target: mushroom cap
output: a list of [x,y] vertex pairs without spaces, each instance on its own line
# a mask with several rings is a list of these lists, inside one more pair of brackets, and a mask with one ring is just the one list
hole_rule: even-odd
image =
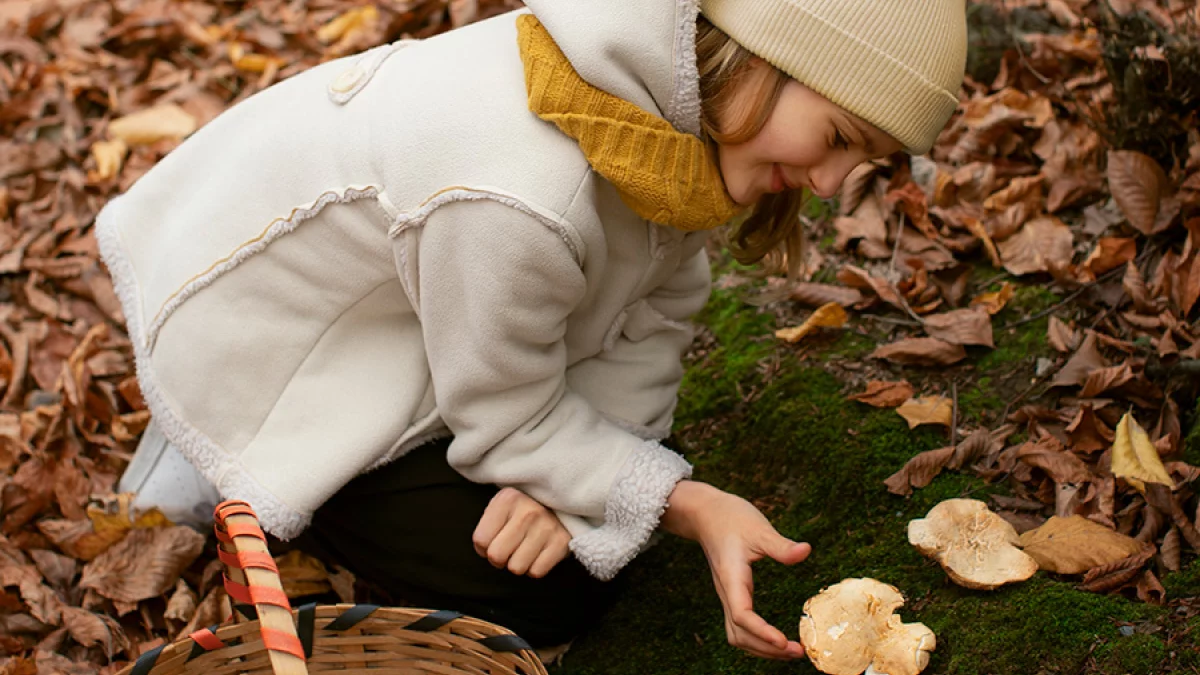
[[924,555],[938,561],[953,581],[968,588],[983,590],[991,590],[1008,583],[1026,580],[1038,570],[1038,563],[1016,546],[1019,538],[1013,526],[996,514],[990,511],[984,502],[970,499],[950,499],[937,504],[924,518],[911,521],[908,526],[909,541]]
[[876,656],[866,673],[873,675],[917,675],[929,664],[931,652],[936,648],[936,638],[933,632],[922,623],[903,623],[898,615],[893,615],[889,620],[889,629],[876,649]]
[[[828,675],[858,675],[874,665],[876,672],[892,675],[915,675],[929,662],[928,651],[933,649],[935,642],[932,632],[922,624],[904,624],[893,612],[903,604],[903,597],[895,587],[869,578],[848,579],[823,590],[805,603],[803,616],[799,626],[801,642],[814,666]],[[880,670],[880,666],[894,670]]]

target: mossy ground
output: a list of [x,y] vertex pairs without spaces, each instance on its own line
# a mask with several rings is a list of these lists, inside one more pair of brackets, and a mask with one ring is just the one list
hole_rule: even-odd
[[[746,497],[758,505],[784,535],[813,544],[810,560],[790,569],[768,560],[755,564],[756,610],[793,637],[806,598],[846,577],[870,576],[898,586],[909,600],[901,615],[908,621],[922,621],[935,631],[939,642],[927,674],[1200,673],[1199,626],[1186,624],[1179,611],[1076,590],[1070,582],[1039,575],[1028,582],[990,593],[967,590],[951,584],[937,565],[921,557],[906,541],[906,524],[943,499],[960,496],[982,497],[1004,488],[956,473],[946,473],[908,499],[889,494],[881,482],[916,453],[945,444],[945,431],[926,427],[911,432],[898,414],[847,401],[847,389],[827,363],[832,359],[860,359],[875,346],[870,336],[848,332],[804,351],[778,344],[772,337],[775,315],[743,303],[736,289],[717,291],[698,321],[708,328],[682,385],[676,432],[679,448],[696,466],[696,477]],[[624,597],[596,629],[579,640],[554,672],[561,675],[687,673],[816,673],[807,661],[784,663],[752,658],[726,644],[721,608],[701,550],[693,543],[669,536],[627,568]],[[965,419],[999,415],[1015,388],[996,386],[1021,369],[1020,381],[1028,383],[1035,358],[1053,356],[1044,343],[1045,318],[997,335],[997,349],[955,373]],[[1031,315],[1057,302],[1054,295],[1029,286],[997,320],[997,325]],[[1171,599],[1200,594],[1200,563],[1163,579]],[[946,374],[929,371],[930,382]]]

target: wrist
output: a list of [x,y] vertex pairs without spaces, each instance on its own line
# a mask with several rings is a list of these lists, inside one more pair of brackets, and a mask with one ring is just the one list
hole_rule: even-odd
[[660,521],[660,529],[690,540],[699,541],[701,520],[699,514],[705,505],[711,503],[714,498],[722,492],[718,489],[701,481],[683,480],[677,483],[667,500],[667,508]]

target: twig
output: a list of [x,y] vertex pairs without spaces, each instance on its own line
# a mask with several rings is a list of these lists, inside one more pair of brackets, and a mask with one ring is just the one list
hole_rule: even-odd
[[906,214],[902,212],[900,215],[898,227],[896,235],[892,254],[889,269],[895,270],[897,258],[905,222],[905,218]]
[[914,327],[921,327],[924,325],[907,319],[901,319],[871,314],[867,314],[863,313],[858,315],[860,317],[870,319],[884,323]]
[[1124,267],[1119,267],[1106,273],[1090,284],[1081,287],[1056,304],[1042,311],[1025,318],[1010,323],[1000,327],[1000,330],[1007,330],[1013,328],[1038,320],[1055,312],[1081,295],[1088,290],[1112,278],[1116,277],[1118,273],[1124,274]]
[[895,293],[903,308],[919,325],[923,327],[926,325],[924,320],[914,312],[903,295],[894,284],[889,284],[890,289]]
[[993,284],[1003,280],[1011,276],[1011,272],[1005,271],[987,280],[977,287],[981,289],[986,289]]
[[951,437],[950,441],[951,445],[957,446],[958,416],[958,405],[957,382],[952,380],[952,414]]
[[1051,84],[1052,80],[1043,75],[1033,67],[1033,65],[1028,61],[1018,38],[1013,35],[1013,43],[1019,55],[1020,60],[1025,67],[1038,79],[1044,84]]

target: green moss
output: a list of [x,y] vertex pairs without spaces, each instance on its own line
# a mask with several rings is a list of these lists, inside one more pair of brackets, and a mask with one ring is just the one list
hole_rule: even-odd
[[[1054,353],[1046,338],[1049,317],[1043,318],[1005,330],[994,330],[995,348],[980,356],[976,361],[976,367],[981,372],[988,372],[1003,369],[1011,369],[1014,364],[1027,364],[1031,366],[1037,358],[1050,356]],[[1030,368],[1030,378],[1034,370]]]
[[[945,430],[922,427],[912,431],[895,412],[846,401],[841,383],[814,361],[800,361],[792,350],[780,350],[781,365],[765,380],[757,364],[775,353],[771,317],[743,304],[733,291],[719,291],[702,316],[716,340],[689,366],[676,419],[680,448],[695,466],[696,477],[756,502],[783,535],[813,544],[811,558],[792,569],[766,559],[755,564],[755,610],[794,638],[805,599],[843,578],[869,576],[897,586],[909,600],[901,613],[905,621],[922,621],[937,633],[939,646],[927,671],[930,675],[1075,674],[1087,671],[1090,657],[1115,672],[1168,672],[1164,670],[1137,670],[1147,663],[1164,663],[1160,642],[1122,637],[1117,626],[1165,620],[1168,610],[1077,590],[1071,583],[1040,576],[1022,584],[992,592],[969,591],[952,584],[938,565],[922,557],[907,542],[906,525],[951,496],[982,499],[1002,489],[967,475],[946,472],[908,498],[889,494],[882,482],[915,454],[945,444]],[[809,662],[773,662],[752,658],[727,645],[722,612],[703,554],[696,544],[669,536],[628,567],[621,579],[629,588],[602,624],[575,644],[557,674],[652,675],[659,673],[815,674]],[[1164,580],[1172,594],[1200,587],[1200,573],[1193,564],[1191,576],[1171,575]],[[960,404],[971,413],[999,403],[986,391],[973,397],[960,389]],[[1012,336],[1015,349],[1037,350],[1032,333],[1046,329],[1035,322]],[[866,348],[865,340],[848,333],[832,343],[832,350],[843,354]],[[984,385],[1001,376],[980,367]],[[1012,366],[997,358],[993,366],[1010,371]]]
[[1131,636],[1121,638],[1100,646],[1094,654],[1098,670],[1104,673],[1151,673],[1158,672],[1161,666],[1168,657],[1168,647],[1158,636],[1144,634],[1135,634]]
[[1196,404],[1196,408],[1191,417],[1190,424],[1190,429],[1187,433],[1184,442],[1184,460],[1191,464],[1196,464],[1200,463],[1200,399]]

